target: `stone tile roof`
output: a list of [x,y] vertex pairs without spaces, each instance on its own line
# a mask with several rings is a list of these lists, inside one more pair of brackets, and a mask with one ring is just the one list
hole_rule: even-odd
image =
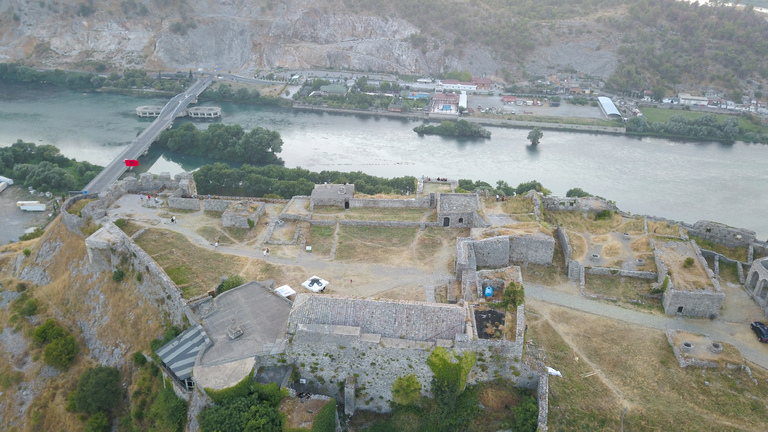
[[415,302],[402,302],[334,297],[326,295],[298,294],[289,317],[289,332],[294,333],[299,324],[315,324],[360,327],[361,333],[379,334],[383,337],[430,341],[438,339],[454,339],[455,335],[464,333],[465,309],[461,306]]

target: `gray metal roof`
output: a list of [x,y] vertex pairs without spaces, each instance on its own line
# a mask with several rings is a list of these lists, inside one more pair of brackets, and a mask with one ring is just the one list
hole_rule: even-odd
[[175,374],[178,379],[183,380],[191,377],[197,354],[208,345],[210,341],[202,326],[198,324],[182,333],[170,342],[162,347],[156,352],[166,366]]
[[617,108],[610,98],[606,97],[598,97],[598,101],[600,104],[604,112],[608,117],[615,116],[621,117],[621,115]]

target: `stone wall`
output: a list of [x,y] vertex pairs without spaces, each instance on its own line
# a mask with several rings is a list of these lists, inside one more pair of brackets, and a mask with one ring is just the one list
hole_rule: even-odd
[[420,197],[422,198],[410,199],[370,199],[354,198],[349,201],[350,208],[430,208],[430,202],[429,197]]
[[654,262],[657,269],[657,283],[662,283],[668,275],[668,270],[660,255],[657,250],[655,246],[655,241],[653,238],[649,238],[649,243],[654,255]]
[[570,243],[569,238],[566,231],[563,227],[557,227],[556,232],[557,237],[564,255],[564,266],[568,269],[570,264],[572,253],[572,249]]
[[643,279],[656,280],[658,277],[657,273],[645,271],[632,271],[615,268],[595,267],[584,267],[587,274],[604,276],[608,276],[629,277]]
[[544,196],[541,200],[544,211],[568,211],[595,212],[603,210],[619,211],[618,207],[614,204],[604,199],[595,197],[573,198],[549,196]]
[[200,200],[194,198],[190,198],[172,197],[174,196],[168,198],[168,203],[169,207],[179,209],[200,211]]
[[473,248],[477,267],[488,267],[495,268],[506,267],[510,261],[510,237],[506,236],[501,236],[482,240],[471,241],[471,247]]
[[755,242],[755,232],[750,230],[731,227],[719,223],[708,221],[699,221],[691,226],[687,226],[689,234],[729,247],[748,247]]
[[469,376],[468,384],[491,380],[498,374],[515,382],[519,379],[513,374],[521,368],[522,342],[476,340],[464,342],[440,340],[436,343],[385,338],[375,334],[360,333],[358,327],[302,325],[296,332],[286,350],[286,362],[296,364],[302,377],[310,380],[310,387],[315,391],[330,395],[339,400],[345,400],[339,389],[345,387],[349,376],[353,376],[356,382],[355,403],[357,409],[384,412],[390,411],[391,387],[396,378],[408,374],[414,374],[422,385],[422,395],[430,396],[432,372],[425,362],[434,346],[440,346],[479,353],[477,361]]
[[184,299],[181,291],[156,262],[128,236],[110,221],[106,219],[102,221],[103,226],[85,241],[89,259],[90,265],[101,271],[111,271],[119,266],[121,260],[128,260],[129,267],[142,274],[142,280],[135,283],[142,295],[160,309],[168,313],[170,320],[177,325],[184,325],[186,316],[188,322],[195,322],[196,318]]
[[61,209],[62,221],[67,229],[73,233],[80,235],[83,235],[81,230],[84,225],[85,219],[77,215],[69,213],[68,210],[72,205],[81,200],[94,198],[93,196],[85,195],[78,195],[69,198],[63,202]]
[[547,432],[548,428],[547,424],[548,420],[548,373],[543,367],[539,374],[539,379],[537,391],[538,403],[538,425],[537,432]]
[[510,237],[509,250],[510,261],[520,263],[528,263],[546,265],[552,264],[555,246],[555,239],[542,233],[535,234],[514,236]]
[[[667,315],[673,315],[680,314],[688,316],[701,317],[709,317],[718,315],[725,297],[724,293],[707,290],[688,291],[686,290],[677,290],[669,285],[663,296],[663,306]],[[678,309],[682,307],[682,310]]]
[[203,202],[203,209],[206,211],[213,211],[222,213],[234,202],[233,200],[211,199],[204,199]]

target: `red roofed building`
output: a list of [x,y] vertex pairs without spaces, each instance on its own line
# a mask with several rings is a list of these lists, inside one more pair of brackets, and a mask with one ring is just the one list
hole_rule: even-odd
[[503,104],[507,105],[508,104],[515,104],[517,100],[516,96],[512,96],[506,95],[507,96],[503,96],[502,99]]
[[492,86],[492,81],[488,78],[482,77],[484,78],[474,78],[472,79],[472,83],[476,85],[477,90],[490,90],[491,84]]

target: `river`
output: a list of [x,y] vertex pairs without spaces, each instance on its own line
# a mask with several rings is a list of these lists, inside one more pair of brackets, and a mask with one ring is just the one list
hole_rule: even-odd
[[[537,149],[529,148],[524,129],[489,128],[493,137],[488,140],[459,140],[434,136],[420,137],[410,130],[419,123],[406,120],[297,111],[282,108],[218,104],[223,108],[225,124],[239,123],[247,129],[259,126],[279,131],[284,141],[281,156],[289,167],[299,166],[311,170],[361,171],[374,175],[390,177],[404,175],[479,179],[493,184],[500,179],[512,185],[536,179],[558,196],[573,187],[580,187],[588,192],[614,200],[621,209],[634,213],[655,215],[688,222],[706,219],[756,231],[759,239],[768,239],[768,170],[764,169],[768,158],[768,145],[677,142],[664,139],[547,131]],[[109,94],[84,94],[53,88],[35,88],[19,85],[0,85],[0,146],[7,146],[19,139],[30,142],[57,145],[66,156],[104,165],[149,124],[136,118],[135,107],[142,105],[163,105],[167,99],[140,98]],[[191,170],[211,161],[152,149],[146,160],[141,160],[143,170],[155,173]]]

